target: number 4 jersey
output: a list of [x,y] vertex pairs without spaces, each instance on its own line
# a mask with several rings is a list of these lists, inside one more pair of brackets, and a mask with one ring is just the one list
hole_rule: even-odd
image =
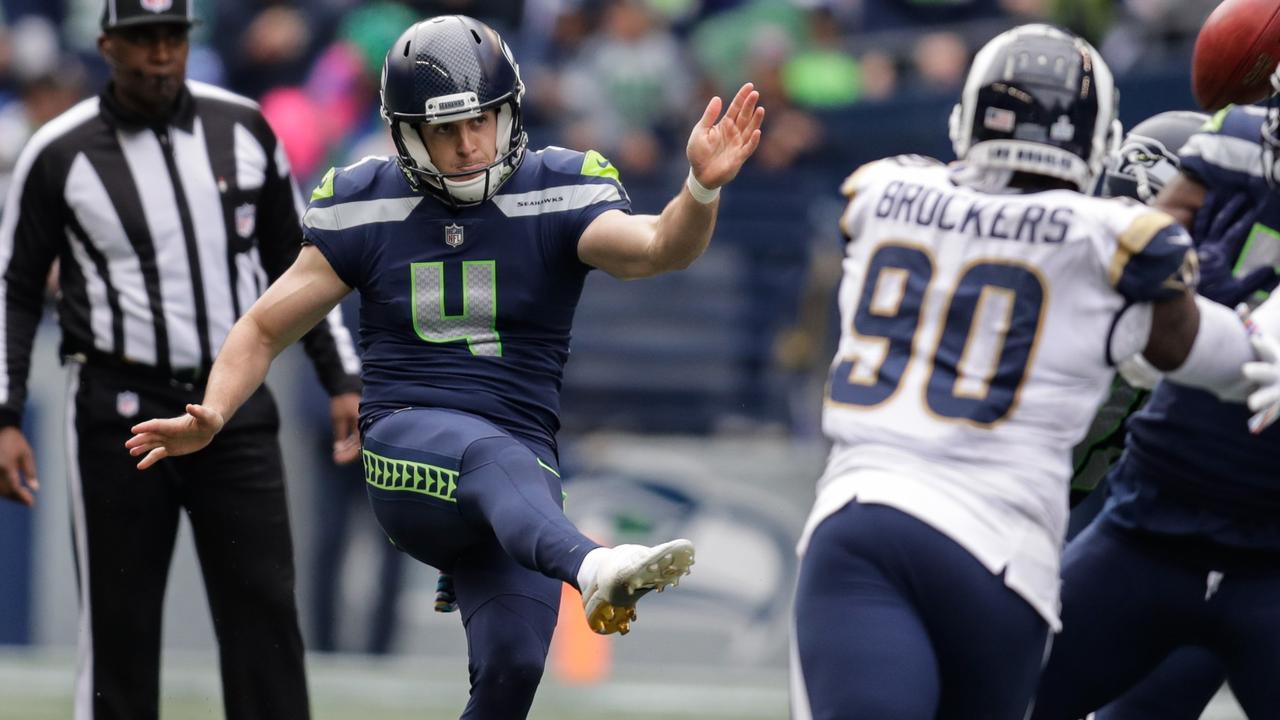
[[313,194],[303,221],[305,238],[322,252],[341,280],[360,292],[360,345],[362,352],[362,428],[393,410],[409,407],[435,407],[473,413],[520,438],[555,448],[563,368],[568,356],[571,323],[589,267],[579,260],[576,247],[583,231],[600,214],[613,208],[629,212],[629,202],[615,168],[598,154],[551,148],[528,154],[517,171],[491,200],[454,212],[430,196],[412,191],[393,158],[371,158],[328,174]]
[[1082,438],[1114,375],[1106,347],[1115,317],[1125,305],[1182,294],[1194,267],[1189,238],[1170,216],[1122,199],[1098,199],[1064,189],[1024,194],[987,194],[953,183],[955,169],[915,157],[884,160],[865,166],[845,181],[842,192],[850,199],[840,224],[848,240],[839,297],[842,331],[827,390],[822,427],[834,444],[801,548],[817,523],[853,499],[896,507],[945,533],[1006,582],[1057,628],[1058,560],[1066,523],[1071,448]]

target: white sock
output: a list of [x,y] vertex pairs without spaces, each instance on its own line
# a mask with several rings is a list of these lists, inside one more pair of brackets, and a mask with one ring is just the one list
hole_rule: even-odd
[[580,592],[586,592],[591,582],[595,577],[597,569],[604,556],[609,548],[600,547],[590,551],[584,558],[577,573],[576,578]]

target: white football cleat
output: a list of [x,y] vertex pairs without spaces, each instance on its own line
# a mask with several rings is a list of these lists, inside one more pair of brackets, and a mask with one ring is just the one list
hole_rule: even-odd
[[584,607],[589,627],[598,634],[629,633],[630,622],[636,619],[635,605],[639,598],[652,590],[662,591],[668,586],[678,585],[680,577],[688,574],[694,562],[695,549],[692,542],[685,539],[678,539],[652,547],[626,544],[607,549],[608,554],[602,558],[594,577],[582,593]]

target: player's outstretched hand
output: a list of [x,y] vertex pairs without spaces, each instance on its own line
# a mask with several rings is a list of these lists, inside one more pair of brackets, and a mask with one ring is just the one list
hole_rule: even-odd
[[136,466],[141,470],[146,469],[165,457],[186,455],[197,451],[208,445],[215,434],[221,430],[224,424],[223,416],[215,410],[199,404],[187,404],[185,415],[173,418],[148,420],[131,427],[134,436],[124,444],[133,457],[145,455]]
[[702,117],[692,130],[687,146],[687,156],[694,176],[706,189],[715,189],[731,181],[759,145],[765,108],[758,106],[759,94],[750,83],[746,83],[737,92],[723,118],[717,122],[722,106],[721,97],[713,97],[707,106]]
[[1248,406],[1255,414],[1249,419],[1248,424],[1251,431],[1256,434],[1272,424],[1280,414],[1280,344],[1275,339],[1264,334],[1255,334],[1250,338],[1259,360],[1245,364],[1243,370],[1245,376],[1258,387],[1248,396]]

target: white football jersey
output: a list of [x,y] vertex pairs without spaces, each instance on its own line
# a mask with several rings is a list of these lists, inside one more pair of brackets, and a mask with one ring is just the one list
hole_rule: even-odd
[[841,191],[850,199],[840,224],[848,240],[839,295],[842,332],[826,395],[822,427],[834,444],[800,550],[817,524],[852,500],[889,505],[915,516],[952,538],[1026,599],[1057,629],[1059,559],[1067,518],[1071,449],[1083,436],[1108,389],[1114,371],[1106,349],[1113,322],[1125,304],[1164,298],[1186,290],[1185,274],[1194,267],[1189,238],[1171,216],[1124,199],[1099,199],[1064,189],[1024,194],[987,194],[953,183],[954,169],[923,158],[903,156],[866,165],[847,179]]

